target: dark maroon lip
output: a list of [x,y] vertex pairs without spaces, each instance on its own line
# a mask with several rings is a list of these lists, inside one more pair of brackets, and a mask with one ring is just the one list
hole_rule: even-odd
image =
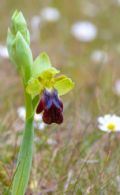
[[57,90],[53,89],[55,90],[50,91],[46,90],[44,90],[42,97],[40,100],[40,101],[37,107],[36,112],[38,114],[42,112],[43,110],[43,115],[42,117],[44,122],[47,124],[55,123],[60,124],[63,122],[63,104],[59,97],[58,96]]

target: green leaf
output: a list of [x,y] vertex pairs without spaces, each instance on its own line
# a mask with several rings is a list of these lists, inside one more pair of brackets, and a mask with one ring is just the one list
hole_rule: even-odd
[[75,86],[74,85],[73,81],[69,78],[63,75],[55,79],[55,82],[54,87],[58,92],[59,96],[61,96],[67,93],[71,90],[73,90],[71,89]]
[[15,55],[17,67],[18,65],[20,70],[21,70],[22,76],[24,80],[24,81],[26,84],[29,79],[30,79],[31,75],[31,70],[33,62],[32,53],[29,46],[25,40],[20,32],[18,32],[16,36],[15,47],[16,51],[15,49]]
[[[43,53],[42,53],[38,56],[34,62],[32,69],[32,77],[37,77],[41,75],[41,73],[44,73],[42,72],[49,70],[47,71],[52,73],[55,74],[59,72],[59,71],[52,67],[50,60],[48,56],[44,51]],[[47,72],[45,73],[46,75],[47,73]]]
[[43,88],[42,84],[40,83],[38,79],[35,79],[33,78],[29,80],[28,83],[26,90],[28,94],[29,93],[32,97],[32,99],[37,95],[39,95]]

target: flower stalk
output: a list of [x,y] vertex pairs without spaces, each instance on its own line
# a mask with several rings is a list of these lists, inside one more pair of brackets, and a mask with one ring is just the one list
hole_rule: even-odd
[[34,136],[33,121],[33,117],[32,117],[27,120],[26,121],[25,128],[23,136],[23,138],[19,154],[18,159],[16,171],[12,184],[12,191],[11,189],[12,195],[24,195],[28,184],[31,168],[33,152],[33,144]]

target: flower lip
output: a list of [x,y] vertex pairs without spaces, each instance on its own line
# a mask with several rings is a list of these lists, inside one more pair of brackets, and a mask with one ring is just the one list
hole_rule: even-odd
[[44,90],[43,95],[38,105],[36,112],[38,114],[42,112],[43,110],[43,121],[48,124],[55,123],[59,124],[63,122],[63,114],[62,116],[63,108],[63,104],[61,100],[59,99],[58,95],[57,90],[53,89],[55,90],[47,91],[49,90]]
[[59,111],[53,104],[52,107],[48,110],[44,111],[43,116],[43,121],[48,124],[54,123],[61,124],[63,121],[63,116],[61,111],[60,113],[60,109]]

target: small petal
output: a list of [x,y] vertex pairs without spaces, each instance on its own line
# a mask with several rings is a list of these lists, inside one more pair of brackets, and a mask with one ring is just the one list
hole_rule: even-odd
[[104,121],[104,117],[100,116],[101,117],[97,117],[99,118],[97,119],[99,123],[103,123]]
[[108,130],[106,126],[102,125],[98,125],[99,129],[103,131],[106,131],[107,133]]
[[43,89],[43,87],[39,81],[40,80],[36,79],[33,78],[29,80],[28,83],[26,90],[28,94],[29,93],[32,97],[33,98],[37,95],[39,95]]

